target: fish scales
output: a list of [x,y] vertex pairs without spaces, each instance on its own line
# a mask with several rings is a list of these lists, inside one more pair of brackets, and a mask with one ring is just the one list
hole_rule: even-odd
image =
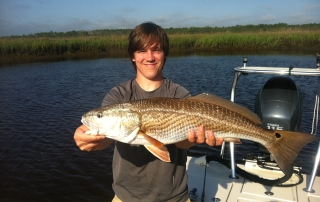
[[[141,123],[142,122],[141,129],[151,136],[165,144],[175,143],[187,139],[187,132],[192,129],[196,130],[202,124],[207,130],[213,130],[216,137],[234,137],[256,141],[263,144],[270,141],[270,135],[265,136],[264,133],[273,133],[269,131],[263,130],[245,117],[235,112],[228,110],[217,105],[185,99],[172,99],[155,98],[151,99],[131,102],[132,108],[142,115]],[[130,143],[133,144],[149,144],[144,138],[140,138]]]

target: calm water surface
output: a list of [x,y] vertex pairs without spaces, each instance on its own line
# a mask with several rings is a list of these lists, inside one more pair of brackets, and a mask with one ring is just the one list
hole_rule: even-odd
[[[26,64],[0,68],[0,131],[1,135],[0,144],[0,201],[109,201],[113,197],[111,164],[113,148],[89,153],[80,151],[74,142],[73,135],[75,128],[80,125],[81,115],[88,110],[99,107],[104,96],[113,87],[118,84],[134,77],[135,73],[129,59],[105,59]],[[234,67],[242,66],[242,56],[191,56],[168,58],[164,71],[165,76],[187,88],[193,94],[208,92],[229,99]],[[304,67],[315,68],[315,57],[311,55],[296,56],[284,55],[269,55],[265,56],[249,55],[248,65],[263,66]],[[310,133],[315,94],[317,89],[317,78],[311,77],[292,77],[302,91],[304,96],[303,108],[302,131]],[[261,86],[271,76],[255,75],[247,75],[239,79],[235,102],[247,107],[253,109],[255,95]],[[306,147],[298,158],[304,167],[303,173],[311,173],[312,163],[318,143],[314,142]],[[241,145],[236,147],[236,157],[239,162],[247,153],[259,153],[252,143],[246,141]],[[208,149],[202,146],[191,149],[204,154],[208,152],[218,155],[220,148]]]

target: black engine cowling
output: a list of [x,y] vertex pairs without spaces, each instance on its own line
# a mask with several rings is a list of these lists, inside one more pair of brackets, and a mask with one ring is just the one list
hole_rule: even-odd
[[[254,112],[259,116],[262,122],[262,127],[267,129],[280,130],[296,131],[300,131],[301,124],[302,102],[302,97],[299,89],[291,78],[282,76],[277,76],[269,79],[265,84],[258,92],[256,96]],[[269,153],[261,144],[259,147],[262,153]]]

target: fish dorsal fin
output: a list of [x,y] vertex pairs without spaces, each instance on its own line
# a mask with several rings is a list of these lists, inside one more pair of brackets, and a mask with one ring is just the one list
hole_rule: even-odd
[[144,145],[146,149],[150,152],[155,156],[161,160],[165,162],[171,162],[170,158],[170,154],[166,147],[167,146],[164,146],[160,148],[158,148],[152,145]]
[[257,114],[254,113],[248,109],[230,101],[231,100],[224,99],[215,95],[206,93],[201,93],[203,94],[200,94],[186,99],[204,102],[222,107],[234,112],[238,113],[244,116],[256,124],[261,124],[261,121]]

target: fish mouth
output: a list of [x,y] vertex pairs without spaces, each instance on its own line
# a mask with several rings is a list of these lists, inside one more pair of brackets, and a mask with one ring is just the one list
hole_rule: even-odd
[[81,122],[90,129],[92,128],[89,123],[89,122],[82,118]]
[[84,125],[88,126],[88,122],[84,119],[82,117],[81,121]]
[[85,133],[88,134],[92,134],[99,135],[99,128],[95,126],[92,126],[89,122],[82,118],[81,122],[90,129]]

